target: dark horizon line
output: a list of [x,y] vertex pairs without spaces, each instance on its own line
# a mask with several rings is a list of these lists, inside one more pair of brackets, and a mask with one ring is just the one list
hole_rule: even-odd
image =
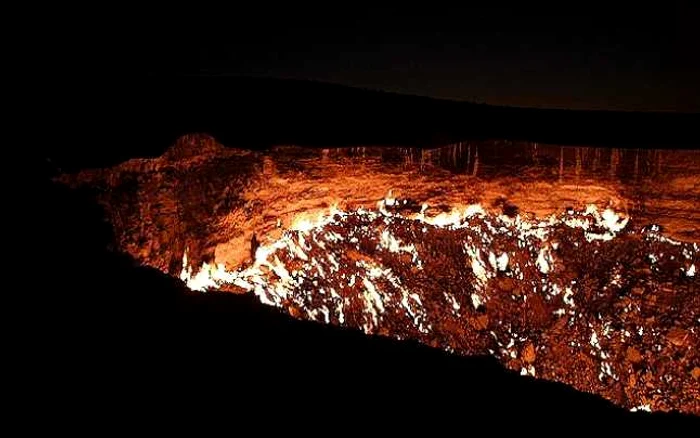
[[556,111],[561,111],[583,113],[608,113],[677,115],[700,116],[700,111],[690,111],[667,109],[646,110],[642,109],[576,108],[557,106],[527,106],[507,104],[497,104],[458,98],[449,98],[406,92],[393,91],[369,86],[355,85],[349,85],[345,83],[315,79],[299,78],[291,76],[246,75],[234,73],[202,71],[198,72],[179,72],[173,73],[149,72],[145,75],[149,78],[166,77],[171,79],[184,78],[231,78],[235,79],[292,82],[335,87],[377,93],[382,93],[396,96],[426,99],[438,102],[475,105],[476,106],[488,106],[496,109],[521,110]]

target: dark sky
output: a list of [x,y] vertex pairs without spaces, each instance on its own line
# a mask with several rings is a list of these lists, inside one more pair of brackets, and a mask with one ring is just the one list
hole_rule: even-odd
[[[641,5],[611,7],[612,1],[597,6],[588,2],[564,2],[562,9],[475,7],[431,10],[401,6],[392,9],[362,8],[355,4],[333,3],[325,9],[278,5],[271,2],[259,6],[217,11],[212,15],[180,13],[170,17],[165,10],[139,16],[138,22],[114,28],[115,40],[104,46],[101,55],[118,68],[126,67],[132,73],[154,73],[221,74],[309,79],[397,92],[493,104],[540,107],[672,111],[700,111],[700,9],[689,2],[653,2],[649,7]],[[90,26],[101,28],[99,19]]]

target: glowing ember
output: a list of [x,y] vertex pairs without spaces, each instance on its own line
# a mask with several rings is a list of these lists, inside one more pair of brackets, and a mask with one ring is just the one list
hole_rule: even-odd
[[[489,352],[526,375],[560,380],[555,364],[543,356],[536,364],[531,352],[527,358],[518,358],[518,344],[535,341],[514,333],[511,319],[521,312],[530,312],[543,306],[542,318],[560,320],[573,327],[567,344],[575,351],[583,351],[583,345],[588,344],[593,348],[589,352],[597,365],[591,369],[591,377],[567,376],[565,380],[581,389],[607,394],[610,382],[618,382],[627,371],[611,360],[613,346],[608,341],[614,337],[630,345],[634,342],[648,342],[656,352],[660,346],[660,332],[653,330],[653,337],[639,341],[645,332],[643,326],[620,330],[619,334],[611,327],[624,325],[627,313],[604,313],[601,307],[594,324],[582,313],[595,296],[582,286],[581,278],[570,274],[571,265],[582,252],[614,251],[614,238],[623,233],[630,238],[638,232],[626,229],[629,220],[610,210],[599,212],[593,205],[581,212],[569,212],[543,220],[489,214],[480,205],[464,207],[430,217],[424,215],[429,207],[424,204],[419,214],[403,215],[391,208],[402,203],[390,194],[378,204],[377,211],[362,209],[346,213],[334,207],[326,211],[303,214],[293,220],[289,231],[257,248],[253,262],[244,269],[229,272],[221,265],[204,264],[195,275],[184,254],[181,277],[193,290],[205,290],[230,285],[252,292],[264,303],[284,308],[296,315],[316,321],[359,328],[368,333],[382,333],[402,339],[413,338],[428,343],[438,342],[446,350],[469,354]],[[696,260],[697,246],[673,241],[651,230],[636,239],[650,248],[647,266],[662,264],[673,257]],[[617,291],[626,286],[622,265],[595,274],[608,276],[607,285],[598,291]],[[643,390],[627,394],[630,407],[648,395]],[[448,292],[440,286],[439,277],[449,268]],[[471,333],[455,338],[454,326]],[[694,277],[695,267],[692,263],[685,271],[686,277]],[[574,296],[587,300],[587,306],[576,306]],[[484,329],[491,328],[489,341],[483,339]],[[631,338],[630,331],[639,332],[639,338]],[[466,310],[459,302],[472,303]],[[665,406],[657,396],[659,409]],[[439,308],[452,309],[441,314]]]

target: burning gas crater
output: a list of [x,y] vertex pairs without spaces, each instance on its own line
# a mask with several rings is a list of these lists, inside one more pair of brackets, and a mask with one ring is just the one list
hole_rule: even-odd
[[[628,219],[610,210],[600,211],[593,205],[582,211],[571,210],[543,219],[488,213],[477,204],[430,217],[425,215],[426,207],[407,212],[410,201],[388,198],[379,202],[376,210],[341,211],[334,208],[314,219],[300,218],[278,239],[258,247],[252,265],[232,272],[206,263],[195,273],[184,254],[181,278],[192,289],[202,291],[225,286],[252,292],[264,303],[280,307],[296,317],[360,329],[367,333],[415,340],[461,354],[490,354],[521,374],[563,382],[585,391],[597,393],[631,410],[677,410],[700,414],[698,353],[700,306],[696,281],[698,243],[682,243],[662,236],[658,227],[632,229]],[[669,311],[662,316],[655,311],[663,303]]]

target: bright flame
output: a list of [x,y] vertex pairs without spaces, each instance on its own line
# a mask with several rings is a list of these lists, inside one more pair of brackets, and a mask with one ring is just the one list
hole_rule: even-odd
[[536,264],[542,274],[547,274],[552,270],[551,263],[551,255],[546,247],[540,250],[536,262]]
[[419,220],[427,224],[443,228],[456,227],[463,225],[464,221],[469,218],[478,215],[483,215],[487,213],[480,204],[473,204],[463,208],[453,208],[450,212],[442,213],[431,217],[427,217],[423,214],[427,208],[427,204],[424,204],[420,214],[416,215],[415,219]]
[[[203,263],[196,275],[188,262],[187,251],[183,254],[183,266],[180,277],[190,289],[200,291],[217,288],[224,284],[233,284],[247,290],[252,290],[259,296],[264,293],[262,284],[267,284],[260,267],[269,268],[280,278],[289,284],[291,276],[277,256],[269,261],[276,251],[286,248],[298,259],[307,261],[308,257],[304,250],[307,245],[306,236],[334,221],[335,215],[348,216],[336,204],[326,210],[301,213],[293,218],[289,231],[298,231],[296,242],[287,232],[279,239],[257,248],[253,264],[246,269],[232,272],[227,270],[223,264]],[[629,219],[609,209],[600,214],[596,205],[589,205],[583,213],[575,216],[571,213],[560,218],[552,215],[546,221],[529,219],[519,215],[513,218],[501,214],[494,219],[509,227],[513,227],[522,243],[531,235],[545,242],[549,227],[562,223],[570,227],[584,229],[588,240],[610,240],[626,227]],[[487,211],[479,204],[457,207],[448,212],[429,217],[424,215],[429,205],[423,204],[420,213],[405,217],[397,213],[387,213],[383,206],[397,204],[397,200],[390,190],[385,198],[380,200],[377,207],[385,215],[399,218],[416,220],[425,224],[441,228],[461,228],[469,226],[469,219],[476,216],[484,217]],[[419,270],[421,264],[416,247],[412,244],[404,245],[385,229],[381,234],[380,246],[392,252],[404,251],[410,253]],[[465,249],[471,259],[471,268],[481,284],[485,284],[493,274],[486,269],[487,265],[481,258],[478,247],[465,245]],[[540,271],[546,274],[552,270],[552,256],[547,246],[539,251],[536,264]],[[489,252],[489,265],[495,271],[507,271],[510,257],[505,253],[498,256]],[[329,231],[324,233],[327,242],[335,242],[344,238],[336,233]],[[355,213],[372,217],[377,213],[360,207]],[[691,265],[685,273],[690,277],[695,276],[695,266]],[[483,233],[482,244],[488,247],[491,237]],[[601,234],[590,231],[592,226],[605,231]],[[496,229],[487,221],[488,229],[496,234]],[[522,272],[516,267],[516,272],[521,278]],[[567,295],[566,301],[574,301]],[[326,245],[317,240],[318,245]]]
[[307,233],[313,229],[320,227],[331,221],[334,215],[341,212],[334,203],[327,211],[305,212],[298,214],[293,220],[290,229],[298,231],[307,232]]
[[607,208],[602,215],[602,219],[603,223],[607,229],[614,233],[620,232],[627,224],[630,218],[621,218],[621,216],[612,210]]
[[507,254],[508,253],[504,253],[496,259],[498,271],[506,271],[509,262],[509,258]]
[[[390,207],[398,202],[390,192],[373,211],[361,207],[354,212],[344,212],[334,206],[326,211],[305,212],[294,218],[290,227],[276,240],[269,239],[257,248],[252,264],[244,269],[228,272],[223,264],[203,263],[196,275],[189,263],[187,249],[183,254],[181,278],[192,290],[203,291],[231,284],[256,295],[262,303],[283,308],[300,310],[306,319],[338,325],[347,325],[372,333],[388,334],[400,338],[439,334],[442,329],[431,313],[435,306],[423,283],[410,281],[406,273],[424,269],[440,269],[441,265],[428,265],[429,260],[438,263],[445,259],[434,256],[444,245],[451,249],[446,254],[463,264],[459,276],[468,280],[461,296],[444,292],[444,305],[455,318],[467,317],[498,299],[494,294],[507,291],[503,277],[517,281],[517,289],[504,298],[524,302],[537,293],[552,304],[552,314],[559,318],[569,315],[576,317],[582,305],[575,302],[583,296],[576,280],[564,280],[556,274],[565,270],[565,251],[591,249],[578,238],[568,242],[566,226],[580,230],[587,241],[613,239],[628,226],[629,219],[609,209],[600,213],[595,205],[588,206],[585,211],[571,212],[539,219],[519,215],[513,216],[487,214],[481,205],[462,206],[427,218],[428,205],[423,203],[420,213],[405,216]],[[601,331],[593,330],[588,342],[600,361],[599,381],[618,380],[615,367],[607,362],[609,330],[605,325]],[[685,262],[681,268],[687,277],[695,277],[697,244],[677,243],[652,231],[645,238],[680,246]],[[503,354],[515,360],[518,352],[511,350],[517,335],[509,330],[509,345],[491,331]],[[436,242],[421,240],[428,231],[435,232],[435,228],[460,229],[459,241],[451,242],[444,232],[436,232]],[[522,365],[521,374],[536,376],[535,364]],[[620,275],[613,270],[608,285],[621,285]],[[652,264],[664,258],[663,250],[649,255]],[[640,327],[633,329],[647,338],[655,334]],[[393,333],[397,321],[401,321],[401,331]],[[477,318],[475,324],[494,324]],[[619,335],[629,339],[630,333],[626,330]],[[649,405],[640,405],[635,410],[647,410]],[[461,276],[470,269],[473,276]],[[453,242],[460,252],[454,254]],[[403,253],[397,258],[389,253]],[[527,338],[517,337],[519,343]]]
[[192,272],[192,267],[188,265],[187,250],[183,255],[183,268],[180,275],[180,279],[184,281],[190,289],[198,291],[205,291],[219,286],[224,283],[233,283],[236,279],[235,274],[227,272],[223,264],[211,265],[205,262],[197,273],[193,277]]

